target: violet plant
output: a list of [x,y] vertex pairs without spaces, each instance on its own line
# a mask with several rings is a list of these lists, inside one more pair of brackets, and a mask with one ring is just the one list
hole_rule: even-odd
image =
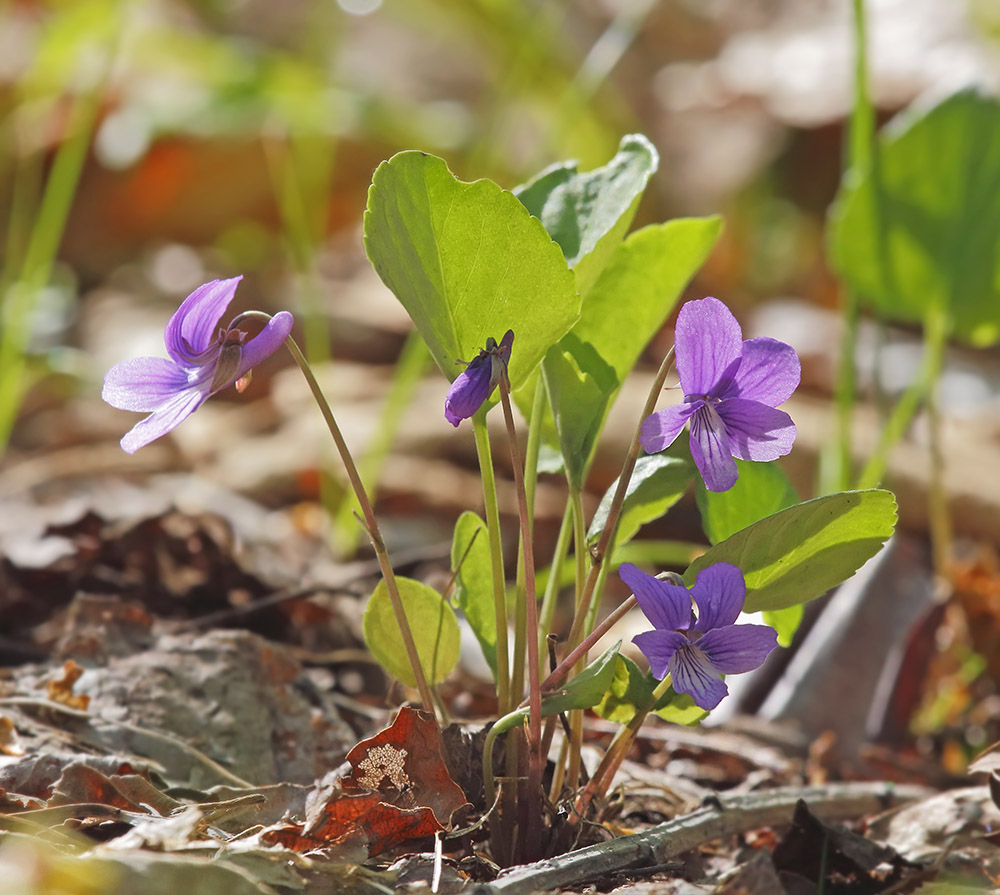
[[[370,191],[364,226],[366,251],[377,272],[405,307],[451,386],[444,395],[442,426],[470,420],[482,474],[484,519],[470,510],[457,521],[453,547],[454,603],[425,584],[394,576],[370,501],[325,397],[290,333],[291,315],[250,312],[219,328],[237,280],[208,284],[187,300],[167,327],[168,359],[129,361],[109,372],[106,397],[117,405],[152,412],[126,446],[139,445],[177,425],[211,394],[235,381],[284,341],[306,377],[340,452],[383,574],[364,613],[365,642],[390,674],[417,689],[426,710],[435,711],[435,687],[459,658],[455,606],[463,612],[495,676],[498,716],[484,744],[484,788],[493,808],[491,831],[494,859],[509,865],[556,849],[562,834],[543,819],[555,816],[545,802],[569,804],[569,827],[593,814],[648,714],[695,724],[727,696],[724,676],[754,669],[794,631],[799,607],[847,578],[880,549],[895,525],[895,502],[886,491],[841,492],[801,503],[774,460],[790,451],[796,427],[781,405],[798,385],[798,360],[789,346],[768,338],[745,341],[733,314],[716,298],[688,302],[679,312],[675,343],[652,378],[617,479],[588,524],[581,497],[607,415],[646,345],[663,326],[683,289],[710,252],[722,225],[717,218],[675,220],[626,233],[658,156],[645,138],[630,135],[607,166],[583,174],[571,163],[555,165],[512,193],[487,180],[460,183],[441,160],[421,152],[403,152],[378,167]],[[674,505],[694,483],[709,548],[659,579],[623,560],[630,540]],[[541,601],[535,591],[534,491],[539,473],[564,475],[568,503]],[[520,519],[514,588],[508,589],[488,413],[500,403]],[[652,626],[635,640],[650,665],[647,671],[615,644],[590,663],[587,655],[614,624],[638,605]],[[581,770],[582,712],[587,709],[622,726],[587,783]],[[553,611],[565,567],[573,569],[573,620],[568,631],[553,631]],[[633,594],[601,618],[599,607],[608,573],[616,569]],[[681,403],[655,410],[675,364],[683,394]],[[506,745],[506,785],[497,796],[493,757],[502,736]],[[546,763],[561,715],[565,722],[560,756],[546,779]],[[514,403],[527,422],[524,454],[515,430]],[[736,624],[741,614],[763,611],[767,625]],[[675,439],[688,421],[693,429],[689,446]],[[252,339],[244,327],[252,320],[265,325]],[[550,634],[554,638],[547,677],[543,667]]]

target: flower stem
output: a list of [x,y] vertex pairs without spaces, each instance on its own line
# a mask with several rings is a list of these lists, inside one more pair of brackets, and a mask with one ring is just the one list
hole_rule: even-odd
[[561,583],[563,566],[567,556],[572,532],[572,506],[567,503],[557,539],[542,601],[539,624],[540,670],[544,667],[544,658],[541,654],[542,640],[552,632],[557,600]]
[[670,687],[672,682],[669,672],[654,690],[646,706],[637,710],[632,719],[618,731],[601,760],[593,776],[576,802],[575,809],[571,814],[571,823],[573,818],[578,820],[584,817],[594,799],[605,794],[614,776],[628,752],[646,718]]
[[483,486],[485,517],[490,546],[496,625],[497,684],[498,714],[504,715],[511,710],[510,682],[508,644],[508,627],[505,586],[498,502],[488,433],[485,422],[485,412],[481,409],[473,418],[473,427]]
[[543,693],[556,689],[565,679],[577,662],[630,610],[637,604],[634,596],[630,596],[603,619],[585,639],[560,661],[558,665],[540,685]]
[[[363,514],[363,523],[373,547],[399,628],[424,710],[435,715],[435,699],[426,679],[402,602],[395,577],[374,511],[352,456],[333,414],[332,410],[323,393],[308,362],[294,339],[289,335],[285,344],[306,380],[311,392],[319,407],[339,453]],[[271,316],[263,312],[251,311],[240,315],[230,326],[237,326],[242,319],[270,320]]]
[[529,783],[532,792],[540,790],[542,774],[541,737],[541,696],[539,680],[538,608],[537,601],[531,524],[525,490],[524,478],[511,406],[509,382],[505,376],[501,376],[499,385],[502,407],[509,440],[515,487],[517,494],[523,554],[525,626],[524,638],[527,648],[529,719],[528,731]]
[[652,385],[631,442],[609,511],[607,521],[597,544],[591,551],[591,566],[578,605],[568,642],[572,648],[581,640],[600,573],[600,568],[613,542],[627,491],[639,452],[642,423],[653,411],[673,360],[674,350],[672,346],[663,360]]

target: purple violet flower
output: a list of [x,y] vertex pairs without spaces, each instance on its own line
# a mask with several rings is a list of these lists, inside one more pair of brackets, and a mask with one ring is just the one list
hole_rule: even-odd
[[477,357],[467,364],[465,369],[453,382],[447,394],[445,402],[445,418],[456,428],[463,419],[471,418],[489,397],[499,383],[502,376],[506,376],[514,334],[512,330],[507,330],[499,344],[491,337],[487,339],[486,347],[480,351]]
[[256,336],[248,340],[246,330],[219,328],[219,322],[233,298],[242,276],[225,280],[216,280],[199,287],[185,299],[166,326],[164,340],[170,358],[146,357],[123,361],[106,373],[102,398],[116,408],[151,413],[123,437],[120,444],[126,452],[132,453],[172,430],[195,411],[209,396],[246,376],[254,367],[278,349],[291,331],[294,317],[288,312],[277,313]]
[[800,382],[800,362],[792,346],[767,337],[743,341],[740,326],[726,306],[713,297],[687,302],[679,312],[675,333],[676,364],[683,395],[683,402],[650,415],[642,425],[640,443],[649,454],[659,452],[670,446],[690,419],[690,452],[708,490],[719,492],[728,490],[737,482],[738,472],[734,458],[752,461],[771,461],[790,452],[797,431],[789,415],[776,407],[788,399]]
[[[734,625],[744,605],[746,593],[745,581],[740,569],[728,563],[717,563],[700,571],[692,588],[670,584],[645,573],[628,562],[619,567],[619,576],[633,592],[642,611],[654,626],[654,630],[638,634],[632,639],[649,661],[653,676],[661,681],[670,672],[676,692],[690,694],[697,705],[706,711],[715,708],[728,693],[722,674],[748,672],[760,666],[778,643],[774,628],[762,625]],[[692,610],[692,597],[699,610],[696,618]]]

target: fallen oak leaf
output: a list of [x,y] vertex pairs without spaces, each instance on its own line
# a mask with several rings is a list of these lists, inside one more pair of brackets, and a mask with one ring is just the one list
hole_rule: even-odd
[[277,844],[298,852],[315,851],[349,843],[366,846],[369,856],[375,856],[410,840],[427,837],[444,830],[455,810],[467,804],[464,793],[451,777],[443,758],[443,742],[436,722],[430,714],[403,706],[390,726],[358,744],[346,755],[351,771],[330,794],[321,791],[323,797],[307,802],[306,823],[293,822],[276,825],[262,832],[261,840],[269,844]]
[[260,838],[267,844],[276,844],[300,853],[329,848],[351,842],[366,845],[370,858],[410,840],[430,836],[443,829],[429,808],[403,808],[383,802],[378,793],[363,793],[355,795],[339,794],[330,799],[315,816],[305,824],[290,823],[264,831]]
[[353,771],[341,782],[344,792],[378,791],[386,802],[405,808],[428,807],[442,827],[449,823],[453,812],[467,803],[464,792],[452,778],[444,759],[444,747],[440,730],[432,715],[403,705],[391,725],[369,738],[358,743],[345,757]]
[[182,803],[168,796],[138,774],[127,774],[107,775],[83,762],[75,762],[65,767],[47,803],[50,807],[82,803],[101,804],[136,813],[154,813],[165,816],[182,807]]

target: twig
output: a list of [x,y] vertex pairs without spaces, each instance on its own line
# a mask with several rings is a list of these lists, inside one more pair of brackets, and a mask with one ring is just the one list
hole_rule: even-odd
[[628,868],[640,868],[665,863],[708,842],[767,826],[789,824],[796,803],[804,798],[813,814],[822,819],[847,818],[883,811],[892,806],[926,797],[931,793],[924,787],[875,783],[840,783],[822,786],[785,787],[733,797],[719,796],[720,807],[706,807],[639,833],[574,851],[556,858],[518,867],[504,873],[493,883],[479,885],[472,890],[473,895],[528,895],[557,888],[576,886],[599,875],[609,875]]

